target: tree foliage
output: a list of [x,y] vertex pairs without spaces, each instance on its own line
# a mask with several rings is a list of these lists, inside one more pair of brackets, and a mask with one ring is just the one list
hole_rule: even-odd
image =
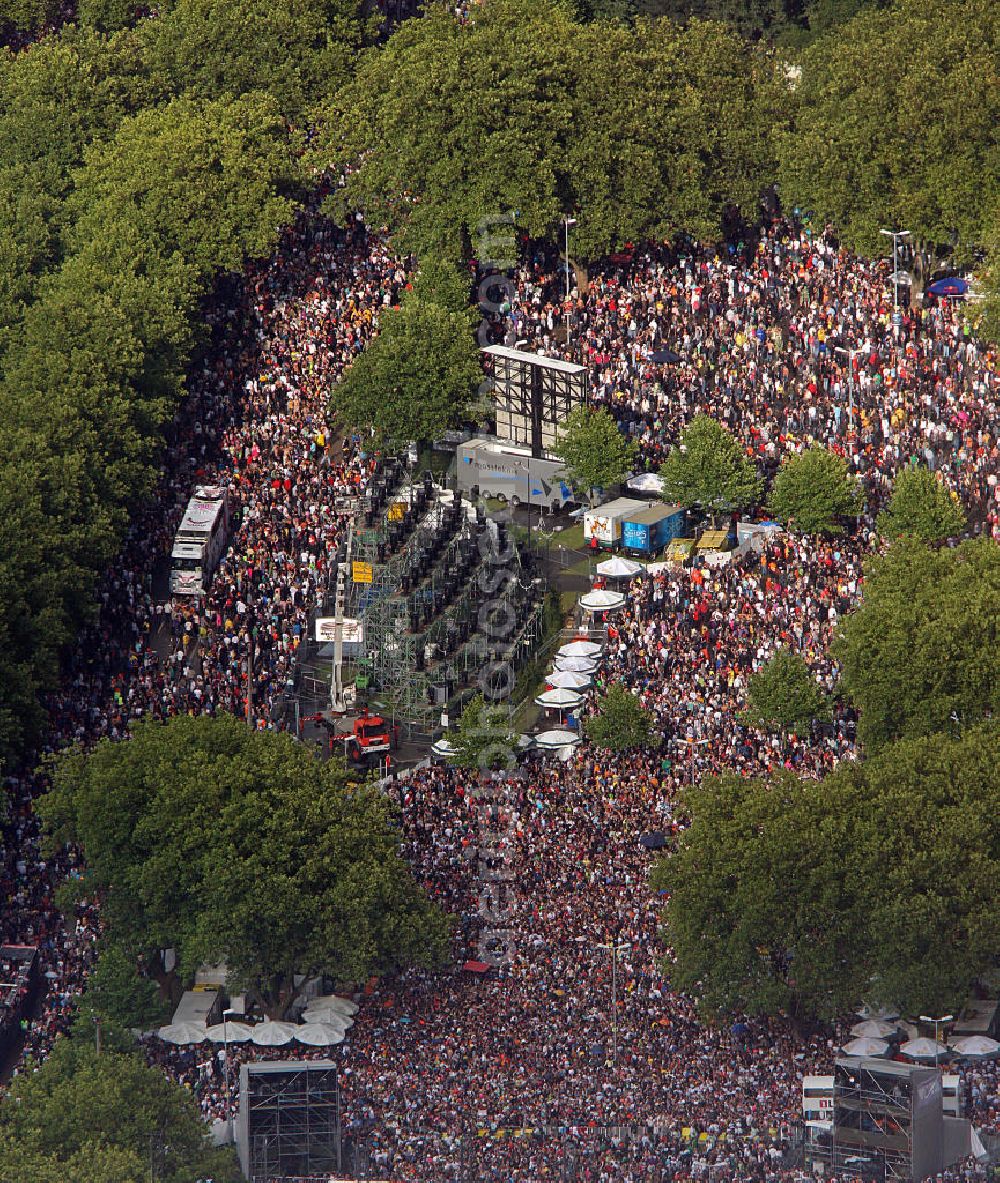
[[652,727],[652,715],[642,707],[636,695],[621,685],[612,685],[600,701],[597,713],[586,719],[585,728],[588,738],[596,745],[614,752],[621,752],[643,747],[649,743]]
[[860,711],[859,738],[872,751],[898,738],[920,736],[974,724],[1000,709],[1000,683],[996,676],[1000,654],[1000,635],[995,608],[1000,587],[1000,546],[988,539],[965,542],[955,549],[932,549],[905,537],[868,565],[863,603],[843,620],[833,649],[842,669],[842,686]]
[[387,800],[374,786],[348,787],[341,765],[323,762],[288,736],[252,732],[234,717],[180,718],[163,725],[140,725],[128,745],[102,741],[89,755],[72,750],[54,762],[52,790],[38,807],[55,839],[80,843],[88,864],[88,883],[104,893],[110,933],[128,947],[150,952],[170,946],[178,949],[185,974],[204,962],[227,963],[234,982],[257,992],[271,1012],[280,1013],[290,1000],[293,974],[323,974],[353,982],[406,965],[435,963],[446,947],[447,922],[417,889],[399,853],[399,839]]
[[742,508],[755,503],[761,496],[763,484],[754,464],[744,453],[738,442],[727,429],[706,415],[697,415],[683,432],[679,444],[672,448],[660,472],[664,482],[663,497],[667,502],[690,507],[698,506],[707,510]]
[[891,541],[904,535],[930,543],[961,535],[965,530],[968,521],[958,496],[924,467],[908,466],[900,472],[894,484],[892,496],[886,509],[878,517],[878,529],[883,536]]
[[140,973],[138,959],[130,954],[121,944],[104,939],[100,947],[96,964],[89,976],[78,1007],[82,1030],[86,1030],[88,1024],[99,1022],[122,1029],[148,1030],[166,1023],[169,1018],[169,1004],[160,997],[157,984]]
[[573,410],[561,426],[553,451],[563,462],[563,472],[568,483],[592,502],[595,488],[606,489],[624,480],[635,461],[638,446],[623,435],[612,415],[606,410],[581,406]]
[[665,932],[676,961],[665,966],[675,987],[696,992],[709,1010],[832,1017],[854,1009],[862,998],[914,1013],[960,1003],[973,980],[990,966],[995,950],[995,909],[989,884],[1000,871],[1000,774],[997,770],[1000,741],[994,729],[986,726],[955,739],[941,735],[894,744],[876,759],[844,764],[822,781],[803,780],[783,771],[767,782],[730,775],[705,780],[683,798],[692,823],[654,870],[654,885],[669,892]]
[[371,428],[386,447],[405,445],[410,440],[427,441],[462,422],[482,377],[479,356],[467,314],[412,296],[399,307],[381,313],[378,336],[355,361],[332,393],[332,408],[340,422],[353,427]]
[[800,732],[808,729],[813,720],[822,720],[829,717],[829,704],[801,655],[785,649],[779,649],[769,661],[750,678],[747,690],[748,714],[753,722],[764,728]]
[[[100,1053],[88,1042],[59,1038],[41,1068],[18,1076],[0,1106],[0,1181],[34,1178],[71,1179],[85,1183],[140,1183],[148,1177],[151,1146],[161,1179],[182,1183],[201,1177],[211,1177],[219,1183],[234,1183],[239,1176],[232,1151],[211,1149],[206,1126],[190,1094],[155,1068],[148,1068],[136,1054]],[[40,1174],[12,1174],[14,1166],[37,1166]]]
[[850,474],[845,459],[822,446],[813,446],[801,453],[787,456],[775,479],[770,496],[770,510],[788,529],[805,534],[836,534],[841,532],[841,519],[858,513],[862,503],[862,494],[857,479]]
[[455,728],[449,732],[447,738],[456,750],[451,762],[460,768],[487,770],[512,766],[516,753],[517,737],[513,730],[510,712],[504,703],[488,704],[482,694],[477,694],[465,706]]

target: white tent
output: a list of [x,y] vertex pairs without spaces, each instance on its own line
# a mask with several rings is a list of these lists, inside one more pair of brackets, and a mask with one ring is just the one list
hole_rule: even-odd
[[592,679],[588,674],[575,672],[567,670],[559,670],[546,675],[545,682],[549,687],[576,690],[588,689],[592,684]]
[[597,573],[606,578],[619,579],[632,578],[646,570],[642,563],[618,555],[597,564],[596,569]]
[[455,755],[457,750],[447,738],[443,737],[434,742],[431,748],[432,753],[438,757],[446,759]]
[[307,1003],[306,1010],[321,1007],[339,1011],[346,1016],[352,1016],[358,1013],[360,1005],[351,999],[337,994],[317,995]]
[[628,479],[625,486],[630,490],[636,492],[662,494],[664,486],[663,478],[656,473],[642,473]]
[[852,1040],[842,1046],[841,1050],[845,1055],[855,1057],[883,1057],[888,1050],[889,1044],[884,1040],[868,1037],[861,1037]]
[[556,655],[553,663],[556,671],[592,674],[596,671],[598,663],[596,658],[592,658]]
[[248,1024],[233,1021],[214,1025],[207,1028],[206,1035],[211,1042],[219,1044],[245,1042],[251,1040],[254,1027]]
[[580,744],[581,738],[577,733],[567,730],[560,729],[547,731],[536,735],[535,740],[537,748],[549,751],[557,751],[567,747],[574,747]]
[[898,1019],[900,1015],[899,1010],[893,1010],[882,1007],[876,1007],[866,1003],[855,1013],[863,1020],[868,1019],[889,1020]]
[[354,1017],[347,1016],[327,1007],[308,1008],[302,1015],[303,1023],[322,1023],[337,1027],[344,1031],[354,1025]]
[[536,697],[534,701],[538,705],[548,709],[570,710],[580,705],[583,701],[583,695],[574,690],[563,688],[555,688],[544,692]]
[[945,1045],[926,1037],[921,1037],[904,1042],[900,1047],[900,1053],[909,1059],[920,1060],[946,1058],[950,1055],[949,1050]]
[[626,598],[624,594],[603,589],[595,589],[581,596],[579,603],[584,610],[590,613],[594,613],[616,611],[622,608],[626,602]]
[[170,1024],[160,1028],[157,1033],[158,1037],[165,1042],[177,1045],[183,1045],[198,1044],[206,1041],[208,1037],[206,1028],[204,1024],[184,1021]]
[[993,1058],[1000,1054],[1000,1042],[987,1036],[971,1036],[956,1039],[949,1044],[953,1051],[963,1058],[974,1059],[984,1059]]
[[856,1024],[851,1028],[850,1033],[853,1037],[859,1038],[890,1039],[899,1034],[899,1028],[897,1024],[878,1019],[869,1019]]
[[252,1033],[252,1041],[255,1045],[265,1047],[274,1047],[286,1045],[292,1041],[298,1028],[296,1024],[278,1021],[266,1021],[255,1026]]
[[578,640],[563,645],[557,652],[557,657],[575,658],[579,657],[596,659],[602,651],[602,645],[590,641]]
[[331,1023],[315,1021],[310,1021],[296,1028],[294,1038],[297,1042],[311,1046],[333,1046],[344,1041],[345,1034],[344,1028]]

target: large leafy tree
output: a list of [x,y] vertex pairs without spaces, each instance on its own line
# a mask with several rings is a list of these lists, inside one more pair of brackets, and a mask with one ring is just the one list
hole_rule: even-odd
[[764,485],[752,461],[744,453],[738,442],[726,428],[706,415],[697,415],[683,432],[679,444],[673,447],[660,471],[664,482],[663,497],[668,502],[712,511],[746,507],[759,500]]
[[1000,654],[1000,643],[995,606],[1000,588],[1000,546],[988,539],[965,542],[955,549],[932,549],[912,539],[901,539],[883,556],[871,560],[867,571],[864,602],[843,620],[833,649],[841,665],[843,688],[860,710],[859,737],[872,750],[897,738],[918,736],[970,725],[1000,710],[1000,683],[996,676]]
[[730,776],[707,780],[684,796],[692,824],[654,871],[654,884],[669,892],[665,932],[676,961],[666,966],[674,985],[697,992],[709,1009],[831,1017],[854,1008],[862,998],[899,1007],[906,1013],[955,1004],[991,962],[995,949],[995,912],[989,883],[1000,871],[1000,825],[998,818],[1000,738],[991,726],[955,738],[939,735],[893,745],[874,760],[845,764],[823,781],[799,780],[784,771],[768,782]]
[[553,451],[563,461],[565,477],[572,488],[593,502],[595,490],[607,488],[624,480],[635,460],[638,446],[623,435],[612,415],[607,410],[582,407],[575,408],[561,426]]
[[862,495],[858,481],[850,474],[844,458],[820,446],[813,446],[800,453],[786,457],[776,477],[770,495],[770,510],[788,529],[805,534],[836,534],[842,531],[841,519],[859,512],[862,502]]
[[460,768],[485,770],[510,767],[515,763],[517,743],[508,706],[503,703],[487,703],[482,694],[476,694],[465,706],[459,718],[457,726],[449,732],[447,738],[456,751],[450,761]]
[[462,421],[483,377],[478,352],[466,312],[454,312],[441,305],[414,297],[381,314],[378,337],[362,352],[332,392],[332,408],[339,421],[351,426],[371,428],[386,446],[400,446],[411,440],[429,440]]
[[[13,1165],[37,1164],[42,1179],[70,1178],[88,1183],[140,1183],[148,1177],[151,1151],[160,1179],[183,1183],[199,1177],[210,1177],[221,1183],[233,1183],[240,1177],[231,1151],[211,1149],[206,1127],[190,1094],[133,1054],[98,1053],[92,1043],[60,1038],[39,1070],[18,1076],[0,1106],[0,1180],[4,1182],[36,1177],[32,1174],[15,1175]],[[51,1170],[55,1163],[63,1169],[60,1177]]]
[[903,469],[896,478],[888,507],[878,516],[878,528],[883,537],[892,540],[904,535],[930,543],[961,535],[967,526],[966,515],[957,494],[936,478],[927,468],[910,466]]
[[104,893],[110,933],[133,949],[178,948],[187,974],[204,961],[226,962],[234,981],[255,991],[272,1014],[281,1014],[291,998],[294,974],[324,974],[353,982],[412,963],[433,964],[446,947],[447,921],[419,892],[399,854],[399,841],[387,799],[373,786],[349,786],[338,763],[324,763],[287,736],[250,732],[239,720],[226,716],[142,725],[128,744],[101,743],[89,754],[67,752],[53,766],[53,789],[38,806],[55,838],[80,843],[88,864],[87,886]]
[[953,250],[968,259],[972,246],[983,239],[984,222],[1000,195],[1000,96],[994,83],[1000,30],[992,0],[901,0],[890,8],[871,8],[803,54],[797,116],[780,149],[782,194],[788,202],[810,208],[820,221],[833,221],[850,246],[874,255],[887,250],[880,228],[910,229],[916,247],[915,276],[917,291],[936,259]]
[[636,695],[621,685],[612,685],[599,703],[597,713],[586,720],[585,727],[588,738],[596,745],[614,752],[621,752],[645,746],[649,742],[652,728],[652,715],[642,707]]
[[821,720],[829,717],[829,704],[801,655],[785,649],[779,649],[769,661],[751,677],[747,688],[748,716],[759,726],[783,731],[808,729],[813,720]]

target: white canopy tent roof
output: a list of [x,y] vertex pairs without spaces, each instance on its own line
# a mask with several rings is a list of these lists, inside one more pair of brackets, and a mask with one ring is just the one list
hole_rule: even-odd
[[884,1040],[868,1037],[859,1037],[844,1044],[841,1050],[845,1055],[855,1057],[877,1057],[884,1056],[888,1050],[889,1044]]
[[597,573],[606,578],[618,579],[633,578],[645,571],[644,564],[621,556],[615,556],[596,564]]
[[209,1041],[220,1044],[246,1042],[252,1039],[253,1026],[240,1022],[230,1021],[225,1023],[220,1023],[207,1028],[206,1035]]
[[296,1028],[294,1037],[295,1041],[310,1046],[333,1046],[344,1041],[345,1029],[332,1023],[314,1021],[310,1021]]
[[592,674],[596,671],[598,663],[596,658],[568,656],[561,656],[557,654],[553,663],[555,671],[563,671]]
[[850,1030],[851,1035],[856,1038],[872,1038],[881,1040],[890,1039],[898,1035],[900,1030],[898,1024],[879,1019],[869,1019],[855,1024]]
[[296,1024],[278,1021],[266,1021],[255,1026],[252,1032],[252,1041],[256,1046],[269,1047],[285,1046],[293,1040],[298,1029]]
[[547,675],[545,679],[547,685],[554,688],[561,688],[573,690],[579,690],[589,688],[592,684],[592,677],[585,673],[575,672],[568,670],[558,670]]
[[579,657],[596,659],[602,651],[601,645],[591,641],[577,640],[563,645],[557,652],[557,657],[575,658]]
[[337,994],[328,994],[326,995],[318,995],[308,1001],[306,1009],[311,1009],[320,1006],[339,1011],[346,1016],[352,1016],[358,1013],[360,1005],[351,999]]
[[536,735],[535,740],[536,746],[542,750],[557,751],[563,748],[578,746],[581,742],[580,736],[572,731],[561,729],[547,731]]
[[165,1042],[176,1045],[190,1045],[202,1043],[208,1039],[207,1030],[203,1023],[186,1021],[174,1023],[161,1027],[157,1032],[158,1037]]
[[642,473],[629,478],[625,484],[628,489],[636,492],[662,494],[664,486],[663,478],[655,473]]
[[948,1047],[928,1037],[921,1037],[904,1042],[900,1047],[900,1053],[909,1059],[919,1060],[924,1059],[932,1059],[946,1057],[950,1054]]
[[963,1058],[984,1059],[997,1057],[1000,1052],[1000,1043],[995,1039],[985,1036],[976,1035],[954,1039],[950,1045],[951,1049]]
[[626,602],[626,598],[624,594],[603,589],[597,589],[584,594],[579,601],[580,605],[585,611],[592,613],[616,611],[622,608]]
[[546,691],[539,695],[534,700],[536,704],[548,709],[570,710],[580,705],[583,701],[583,695],[574,690],[565,688],[555,688]]

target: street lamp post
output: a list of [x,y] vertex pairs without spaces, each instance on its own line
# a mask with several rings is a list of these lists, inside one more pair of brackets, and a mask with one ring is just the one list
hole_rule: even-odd
[[937,1068],[939,1059],[938,1052],[939,1041],[938,1037],[939,1027],[949,1022],[953,1021],[954,1016],[950,1014],[937,1018],[933,1018],[924,1014],[919,1016],[921,1022],[933,1024],[935,1035],[934,1039],[935,1045],[935,1053],[934,1060],[935,1068]]
[[233,1008],[226,1008],[223,1013],[224,1059],[225,1118],[227,1140],[232,1137],[231,1110],[230,1069],[228,1051],[228,1020],[237,1013]]
[[570,349],[570,331],[569,318],[570,296],[571,289],[570,284],[569,232],[570,227],[576,225],[577,220],[569,216],[565,216],[563,220],[564,224],[565,240],[564,258],[565,266],[565,303],[564,307],[565,315],[566,347],[568,353]]
[[617,959],[619,954],[624,952],[629,947],[626,943],[618,944],[611,943],[607,944],[598,944],[596,947],[611,954],[612,962],[612,1029],[613,1063],[617,1066],[618,1043],[617,1038],[618,1028],[617,1005]]
[[840,346],[834,346],[834,352],[840,353],[847,357],[849,369],[849,433],[853,434],[854,426],[855,378],[854,380],[854,360],[859,351],[855,349],[851,349]]
[[895,327],[895,318],[898,314],[898,239],[910,237],[910,232],[906,230],[889,230],[884,228],[879,231],[881,235],[892,238],[893,247],[893,263],[894,323]]

